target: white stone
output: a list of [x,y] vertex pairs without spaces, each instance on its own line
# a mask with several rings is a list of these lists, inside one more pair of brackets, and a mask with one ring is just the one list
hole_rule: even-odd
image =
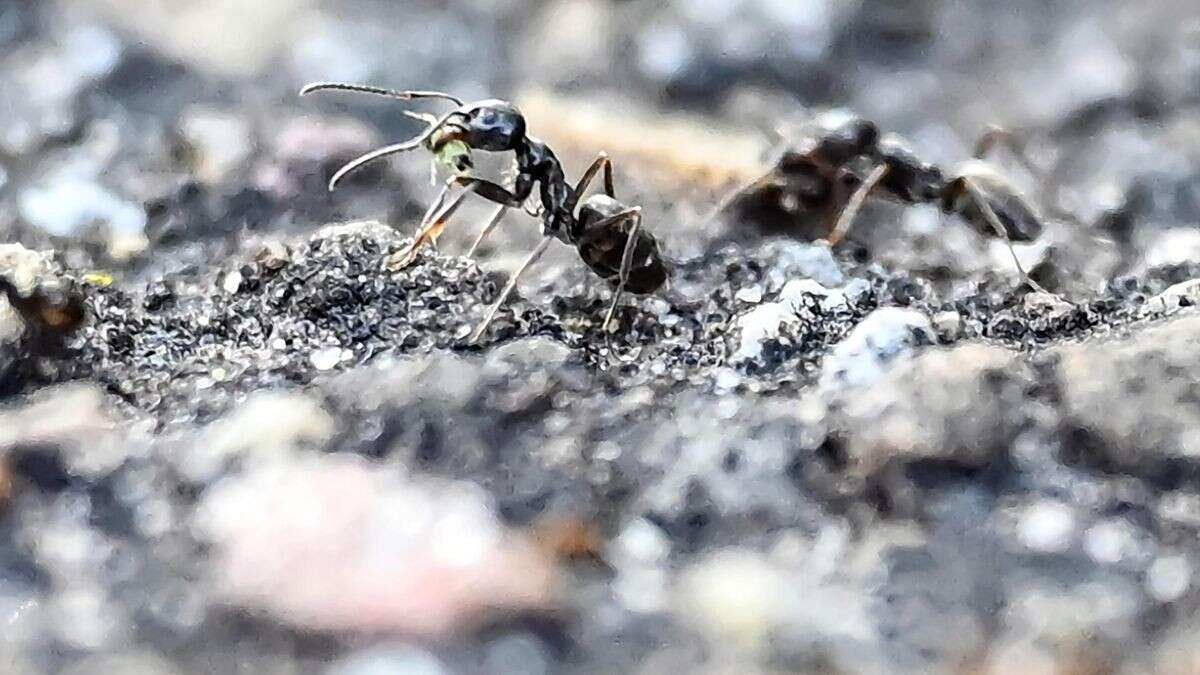
[[1192,227],[1180,227],[1169,229],[1157,235],[1147,249],[1144,256],[1146,267],[1150,269],[1173,266],[1183,265],[1200,261],[1200,231]]
[[243,165],[254,149],[252,132],[248,123],[240,116],[204,108],[193,108],[185,113],[180,123],[180,133],[195,153],[195,174],[202,182],[213,183],[221,181],[232,171]]
[[765,647],[773,630],[785,620],[787,614],[790,583],[777,567],[755,552],[747,549],[729,548],[717,552],[706,559],[692,566],[683,573],[679,588],[682,615],[689,618],[714,641],[730,643],[740,648],[752,651]]
[[449,675],[450,671],[436,658],[427,652],[406,646],[379,646],[352,653],[330,665],[325,675]]
[[837,395],[845,391],[869,386],[880,380],[895,362],[911,355],[920,344],[933,344],[936,340],[930,320],[924,313],[913,309],[886,307],[875,310],[864,319],[840,342],[836,345],[824,361],[819,382],[821,390],[828,395]]
[[207,427],[203,436],[197,443],[189,445],[174,458],[177,469],[190,481],[201,484],[211,482],[231,464],[255,465],[292,457],[304,447],[321,447],[331,436],[336,425],[329,414],[312,398],[292,393],[265,391],[253,394],[240,405]]
[[332,369],[340,363],[343,355],[343,350],[339,347],[333,346],[314,351],[310,354],[309,359],[314,368],[320,371],[324,371]]
[[1017,535],[1021,543],[1027,548],[1042,553],[1062,553],[1071,547],[1076,527],[1076,519],[1073,511],[1069,506],[1053,500],[1042,500],[1030,506],[1020,518],[1017,525]]
[[809,310],[810,305],[823,310],[830,310],[846,306],[845,296],[839,290],[832,290],[811,279],[792,279],[785,284],[776,301],[757,305],[737,318],[738,342],[730,358],[732,362],[737,363],[755,360],[761,357],[763,342],[778,335],[786,327],[796,330],[802,327],[805,320],[813,318]]
[[1121,519],[1110,519],[1098,523],[1089,528],[1084,534],[1083,545],[1085,550],[1092,559],[1101,564],[1114,564],[1122,562],[1136,554],[1137,543],[1132,526],[1127,522]]
[[502,526],[486,493],[473,484],[423,477],[419,480],[402,477],[394,466],[383,466],[349,454],[310,454],[279,462],[262,464],[243,474],[228,476],[207,490],[195,513],[192,531],[215,546],[212,565],[218,591],[231,603],[309,629],[369,635],[392,634],[444,639],[487,618],[493,612],[547,611],[556,606],[557,575],[552,558],[527,535]]
[[23,217],[49,234],[61,236],[77,235],[83,228],[96,224],[106,225],[118,232],[141,232],[146,224],[146,213],[139,205],[121,198],[92,179],[70,175],[55,175],[23,190],[18,197],[18,207]]
[[1185,303],[1191,306],[1200,306],[1200,279],[1191,279],[1173,285],[1148,300],[1146,306],[1148,310],[1158,312],[1171,313],[1181,308]]
[[612,543],[612,552],[616,555],[628,560],[644,564],[659,564],[665,560],[670,551],[670,541],[665,532],[658,526],[643,518],[637,518],[624,527]]
[[1171,555],[1157,558],[1146,572],[1146,589],[1152,596],[1161,602],[1172,602],[1182,597],[1188,590],[1191,584],[1192,567],[1187,558],[1181,555]]

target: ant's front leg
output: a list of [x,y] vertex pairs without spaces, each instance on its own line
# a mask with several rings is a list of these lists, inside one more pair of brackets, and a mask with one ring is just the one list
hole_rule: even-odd
[[473,187],[469,187],[459,194],[448,204],[443,205],[451,185],[447,184],[437,198],[424,217],[420,228],[409,247],[386,258],[384,262],[385,269],[392,270],[402,269],[412,264],[420,248],[426,244],[436,245],[436,240],[444,230],[446,222],[459,208],[467,195],[475,191]]
[[480,196],[493,202],[507,207],[520,208],[532,190],[532,180],[525,174],[519,175],[512,191],[494,182],[481,178],[464,174],[459,174],[448,179],[448,183],[453,183],[473,191]]
[[509,191],[504,187],[486,180],[466,175],[452,177],[448,182],[455,182],[461,185],[469,185],[468,190],[472,190],[483,197],[497,203],[498,207],[494,211],[471,245],[466,254],[468,258],[473,257],[481,243],[499,223],[507,209],[516,206],[522,206],[531,189],[531,182],[525,174],[519,174],[513,192]]
[[[464,174],[458,174],[448,178],[441,192],[427,211],[417,234],[408,248],[388,258],[385,263],[388,269],[400,269],[409,265],[413,262],[420,247],[426,244],[435,244],[437,238],[444,229],[447,220],[457,210],[468,193],[474,193],[501,205],[491,218],[472,246],[471,253],[476,248],[483,238],[499,221],[506,209],[511,206],[519,206],[523,200],[502,186],[484,179]],[[456,185],[466,188],[450,204],[443,206],[450,189]],[[526,196],[529,190],[528,181],[518,176],[516,191],[525,190]]]

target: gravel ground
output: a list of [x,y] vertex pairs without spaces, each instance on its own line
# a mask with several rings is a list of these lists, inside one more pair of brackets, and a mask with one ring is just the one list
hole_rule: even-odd
[[[1200,673],[1200,461],[1200,13],[1191,2],[802,2],[657,3],[592,0],[417,2],[21,0],[0,4],[0,233],[0,271],[20,297],[77,293],[88,319],[66,337],[0,300],[0,655],[4,673],[548,674],[553,673]],[[460,257],[486,209],[477,203],[407,270],[383,271],[434,195],[425,158],[407,157],[359,173],[333,195],[323,185],[344,160],[417,128],[386,103],[343,96],[297,100],[299,84],[326,78],[514,97],[575,177],[600,149],[613,153],[621,199],[641,206],[673,269],[665,290],[621,303],[614,332],[600,329],[611,290],[557,244],[475,346],[467,337],[538,233],[531,219],[510,214],[476,260]],[[1004,247],[932,208],[870,204],[849,240],[835,248],[780,234],[737,211],[711,215],[732,187],[765,172],[810,111],[845,106],[908,138],[924,158],[949,166],[969,156],[976,135],[993,122],[1018,130],[1047,176],[1032,176],[1002,152],[997,161],[1057,219],[1016,253],[1049,293],[1028,291]]]

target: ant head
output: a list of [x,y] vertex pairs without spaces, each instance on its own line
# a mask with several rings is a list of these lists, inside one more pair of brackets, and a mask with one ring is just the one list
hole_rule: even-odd
[[447,124],[458,133],[452,134],[475,150],[500,152],[517,149],[525,138],[526,125],[524,117],[515,106],[508,102],[497,100],[486,100],[463,106]]
[[820,115],[814,120],[818,131],[818,139],[813,154],[821,160],[835,166],[843,164],[855,156],[872,154],[879,139],[879,129],[874,123],[843,110],[833,110]]

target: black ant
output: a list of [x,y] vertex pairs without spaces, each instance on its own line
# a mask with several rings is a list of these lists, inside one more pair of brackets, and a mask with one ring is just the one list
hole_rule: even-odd
[[[543,239],[512,276],[470,339],[473,343],[480,338],[525,271],[542,255],[553,239],[575,247],[585,264],[616,288],[601,329],[606,333],[624,290],[640,295],[654,292],[665,283],[668,271],[653,235],[641,229],[641,207],[630,207],[615,199],[612,164],[606,154],[600,153],[575,186],[568,184],[560,161],[545,143],[527,134],[524,115],[510,102],[492,99],[469,103],[440,91],[404,91],[337,83],[313,83],[302,88],[301,95],[323,90],[355,91],[405,100],[428,98],[450,101],[458,107],[439,117],[406,111],[409,115],[429,123],[425,130],[412,139],[371,151],[347,163],[329,180],[332,191],[344,176],[373,160],[422,147],[428,149],[437,161],[455,170],[427,211],[411,246],[389,257],[385,264],[390,270],[409,266],[424,243],[435,243],[449,218],[471,192],[499,205],[466,253],[471,257],[485,237],[495,227],[508,208],[523,208],[536,183],[540,183],[540,207],[529,214],[542,219]],[[471,174],[471,151],[514,152],[517,174],[512,189]],[[603,169],[604,192],[579,200],[599,170]],[[455,185],[465,190],[447,204],[448,193]]]
[[[896,135],[881,136],[875,123],[839,110],[817,117],[813,128],[798,144],[785,150],[773,171],[734,195],[730,204],[751,219],[782,229],[792,229],[798,219],[811,230],[815,222],[816,236],[834,246],[845,237],[868,196],[875,194],[902,204],[935,204],[946,214],[956,214],[983,236],[994,236],[1006,242],[1021,277],[1035,289],[1045,292],[1024,270],[1011,244],[1035,240],[1044,229],[1043,220],[1019,190],[1001,173],[982,159],[997,143],[1006,143],[1023,163],[1033,169],[1016,138],[1001,129],[993,129],[982,137],[976,147],[974,157],[948,176],[935,165],[920,160]],[[773,212],[786,211],[782,222]]]

